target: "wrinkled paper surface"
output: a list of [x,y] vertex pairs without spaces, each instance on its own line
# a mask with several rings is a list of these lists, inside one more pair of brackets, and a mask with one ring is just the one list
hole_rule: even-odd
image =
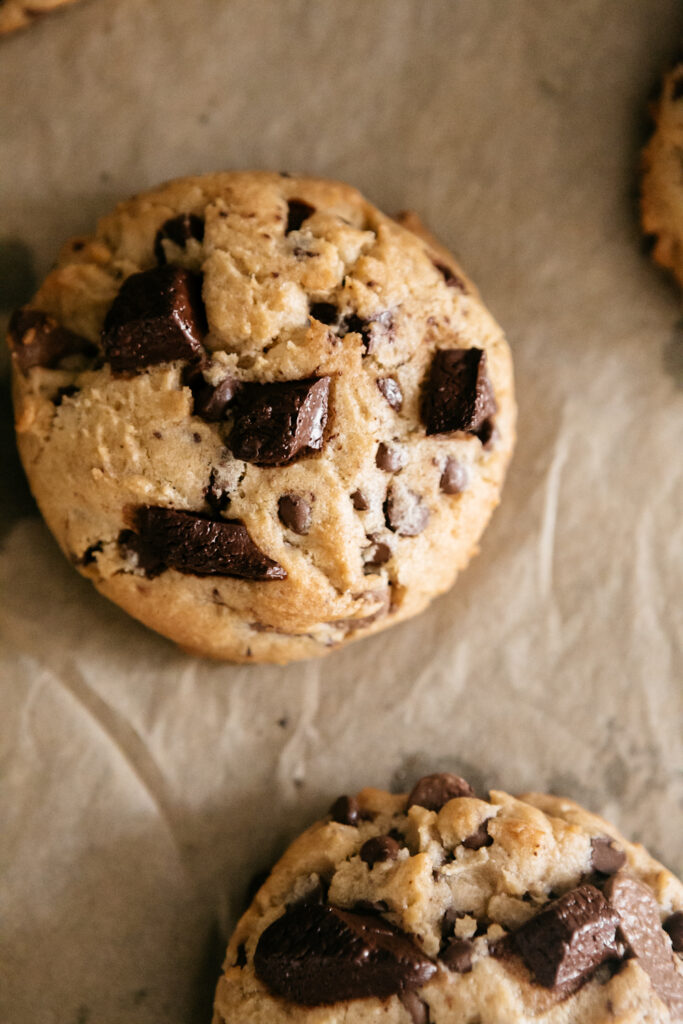
[[519,442],[502,501],[475,561],[454,588],[419,619],[315,662],[279,667],[232,667],[185,656],[102,599],[66,562],[37,515],[14,452],[3,354],[0,713],[0,1020],[9,1024],[208,1024],[217,968],[250,879],[339,794],[369,784],[403,787],[425,770],[455,769],[479,786],[548,789],[570,795],[606,816],[681,872],[681,625],[683,396],[679,294],[643,255],[635,217],[635,170],[649,92],[675,51],[683,23],[677,0],[576,0],[192,0],[85,0],[0,43],[0,249],[3,310],[25,300],[67,236],[84,231],[118,199],[169,177],[224,168],[288,169],[347,179],[388,212],[411,207],[459,256],[507,333],[514,351],[520,407]]

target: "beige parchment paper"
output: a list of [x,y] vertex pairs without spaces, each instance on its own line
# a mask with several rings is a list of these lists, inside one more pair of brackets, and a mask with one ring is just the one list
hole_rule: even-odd
[[37,514],[14,453],[4,355],[0,543],[0,1021],[7,1024],[195,1024],[208,1021],[215,973],[249,880],[338,795],[367,783],[402,787],[424,770],[455,769],[480,787],[545,788],[570,795],[609,817],[679,872],[683,869],[681,641],[683,370],[680,296],[642,253],[635,218],[635,169],[649,92],[681,40],[683,12],[677,0],[144,0],[84,0],[0,43],[0,289],[5,310],[25,300],[67,236],[84,231],[119,198],[169,177],[221,168],[257,167],[311,172],[350,180],[388,212],[412,207],[458,254],[507,332],[514,351],[520,407],[519,444],[503,498],[477,558],[453,590],[419,619],[315,663],[259,668],[207,663],[184,655],[107,603],[66,563]]

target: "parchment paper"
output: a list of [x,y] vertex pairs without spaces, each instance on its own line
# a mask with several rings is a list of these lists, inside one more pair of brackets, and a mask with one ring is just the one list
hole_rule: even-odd
[[280,668],[230,667],[187,657],[107,603],[66,563],[38,516],[14,453],[8,407],[2,429],[0,808],[0,1021],[7,1024],[197,1024],[208,1022],[215,974],[250,878],[340,794],[368,783],[402,787],[426,769],[454,768],[479,786],[550,789],[586,802],[681,872],[681,704],[682,428],[680,299],[642,253],[635,218],[635,168],[648,94],[679,44],[683,18],[676,0],[265,0],[85,0],[0,43],[0,219],[3,305],[25,301],[66,237],[85,230],[119,198],[173,176],[222,168],[259,167],[311,172],[351,180],[388,212],[411,207],[456,251],[504,327],[514,349],[520,407],[518,448],[503,498],[477,558],[455,587],[421,618],[321,661]]

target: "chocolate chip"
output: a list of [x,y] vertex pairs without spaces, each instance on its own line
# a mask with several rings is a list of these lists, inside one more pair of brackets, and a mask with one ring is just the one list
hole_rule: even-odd
[[396,859],[400,849],[400,845],[394,838],[389,835],[371,837],[362,846],[360,850],[360,859],[372,868],[375,863]]
[[220,475],[215,468],[210,471],[209,484],[205,492],[205,497],[208,504],[215,513],[222,513],[227,509],[231,501],[230,493],[220,484]]
[[136,532],[132,538],[126,530],[123,545],[137,552],[140,566],[152,577],[167,569],[174,569],[182,573],[203,576],[230,576],[253,580],[273,580],[286,578],[287,572],[277,563],[268,557],[255,545],[243,523],[238,520],[216,520],[198,513],[151,506],[144,506],[138,509],[135,520]]
[[244,387],[239,396],[234,426],[229,442],[235,457],[263,466],[283,466],[299,455],[320,451],[323,445],[323,433],[327,421],[330,377],[322,377],[296,381],[260,385],[250,384]]
[[587,980],[598,966],[607,960],[618,957],[616,938],[618,917],[601,892],[592,885],[584,884],[570,891],[548,905],[519,929],[512,937],[513,949],[520,954],[526,965],[540,984],[549,988],[579,984]]
[[472,959],[473,943],[466,939],[454,937],[448,944],[440,956],[441,961],[452,971],[458,973],[468,973],[472,968]]
[[375,460],[377,467],[386,472],[397,472],[405,466],[407,461],[407,457],[405,451],[400,447],[390,446],[381,441],[378,447]]
[[412,1024],[430,1024],[429,1009],[428,1005],[413,991],[408,991],[401,994],[399,997],[402,1004],[409,1014],[411,1018]]
[[443,492],[447,494],[459,494],[466,490],[469,482],[469,472],[466,466],[452,457],[448,457],[445,464],[440,480],[440,487]]
[[603,874],[611,875],[617,872],[626,862],[626,855],[614,842],[610,837],[596,837],[591,840],[591,865],[594,870]]
[[446,911],[442,920],[441,934],[443,939],[454,935],[454,930],[456,921],[466,916],[465,912],[457,910],[451,907]]
[[208,422],[219,422],[225,418],[229,407],[241,387],[241,383],[238,379],[228,376],[216,386],[210,384],[204,377],[199,367],[191,367],[184,376],[184,384],[189,387],[193,396],[193,413]]
[[360,490],[356,490],[350,496],[355,510],[364,511],[368,510],[370,506],[369,501],[365,495]]
[[394,321],[392,311],[383,311],[366,319],[362,319],[354,313],[345,316],[339,326],[339,335],[344,336],[350,333],[360,334],[367,354],[373,353],[382,342],[392,340],[394,332]]
[[25,374],[33,367],[57,368],[63,359],[74,354],[93,355],[98,350],[91,342],[59,325],[53,317],[37,310],[21,308],[15,311],[11,316],[8,327],[8,343],[13,358],[20,371]]
[[309,531],[311,523],[311,506],[303,497],[293,494],[286,494],[280,497],[278,504],[278,515],[283,524],[297,534],[306,535]]
[[204,239],[205,221],[197,215],[184,213],[167,220],[158,231],[155,237],[154,248],[154,255],[160,265],[167,263],[166,251],[163,244],[164,240],[168,240],[180,248],[184,248],[189,240],[193,238],[200,242]]
[[392,549],[389,544],[382,540],[381,535],[375,534],[371,534],[367,537],[372,543],[370,547],[364,550],[364,564],[369,567],[376,567],[384,564],[389,561],[393,553]]
[[331,325],[337,322],[339,312],[337,308],[334,304],[325,302],[311,303],[310,310],[310,314],[312,318],[326,325]]
[[434,266],[442,275],[446,284],[450,287],[456,288],[463,292],[467,291],[465,285],[461,278],[449,267],[442,263],[432,258],[432,262]]
[[358,825],[359,813],[359,807],[356,798],[351,796],[343,795],[336,799],[329,810],[333,821],[343,824],[354,826]]
[[670,936],[673,948],[677,953],[683,953],[683,911],[677,911],[670,915],[663,923],[663,928]]
[[489,416],[484,422],[481,427],[474,432],[481,442],[483,447],[487,449],[493,448],[499,435],[495,423],[495,419]]
[[374,997],[382,999],[422,986],[436,973],[436,967],[420,950],[407,935],[377,916],[354,913],[336,907],[303,905],[290,908],[262,933],[255,951],[254,964],[256,975],[275,994],[304,1005],[323,1005],[346,1000]]
[[400,387],[397,381],[391,377],[378,378],[376,382],[379,390],[391,407],[396,411],[400,411],[403,403],[403,395]]
[[52,400],[55,407],[60,406],[65,398],[73,397],[79,393],[80,389],[73,385],[67,385],[58,389],[56,394]]
[[284,234],[288,234],[293,231],[298,231],[302,225],[315,211],[316,208],[302,200],[297,199],[293,199],[288,202],[287,226]]
[[476,433],[488,418],[496,412],[496,404],[491,384],[486,373],[486,353],[477,348],[437,350],[432,362],[422,407],[422,415],[428,435],[457,431]]
[[79,564],[83,566],[87,566],[96,562],[96,554],[103,552],[103,541],[98,541],[86,549],[78,561]]
[[674,1020],[683,1020],[683,979],[677,971],[672,953],[660,921],[659,907],[652,891],[644,884],[622,870],[606,881],[604,892],[611,906],[618,915],[619,932],[642,968],[649,976],[653,987],[663,1002],[667,1004]]
[[470,785],[463,778],[451,773],[444,772],[427,775],[420,779],[413,788],[408,797],[407,808],[416,805],[438,812],[444,805],[452,799],[462,797],[471,797],[475,795]]
[[429,518],[429,511],[418,494],[406,488],[398,489],[392,485],[389,490],[384,508],[387,527],[401,536],[417,536],[426,528]]
[[206,332],[205,314],[201,296],[201,281],[199,276],[179,267],[162,266],[128,276],[105,318],[102,339],[106,357],[115,373],[136,371],[148,366],[179,359],[186,360],[197,360],[202,354],[202,340]]
[[475,850],[492,845],[493,840],[488,833],[488,821],[483,821],[475,832],[463,840],[462,844],[465,848]]

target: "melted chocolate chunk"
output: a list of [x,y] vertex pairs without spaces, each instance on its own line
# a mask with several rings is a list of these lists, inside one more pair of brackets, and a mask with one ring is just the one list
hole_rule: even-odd
[[358,825],[359,815],[359,807],[356,798],[351,796],[343,795],[336,799],[329,810],[333,821],[343,824],[354,826]]
[[308,534],[311,523],[311,507],[308,501],[299,495],[291,494],[286,494],[280,497],[278,504],[278,515],[283,524],[297,534],[304,535]]
[[241,383],[237,378],[227,377],[214,387],[204,377],[199,367],[193,367],[184,376],[184,382],[191,390],[193,397],[193,413],[208,422],[218,422],[225,419],[228,409],[241,387]]
[[297,199],[293,199],[288,202],[287,226],[284,234],[288,234],[293,231],[298,231],[302,225],[315,211],[316,208],[302,200]]
[[158,264],[162,265],[168,263],[163,243],[167,239],[180,248],[184,248],[187,242],[193,238],[201,242],[204,237],[205,224],[203,219],[194,214],[185,213],[167,220],[155,235],[154,254]]
[[448,944],[440,955],[441,961],[452,971],[458,973],[468,973],[472,968],[472,958],[473,944],[470,940],[454,937]]
[[683,1020],[683,979],[676,969],[673,955],[661,924],[658,904],[652,892],[646,885],[621,870],[607,880],[604,889],[605,896],[618,916],[619,932],[642,968],[648,975],[657,994],[668,1007],[674,1020]]
[[407,808],[416,805],[438,812],[449,800],[461,797],[474,797],[474,792],[470,785],[462,778],[454,774],[445,772],[430,774],[420,779],[413,788],[408,797]]
[[663,926],[664,930],[669,934],[672,944],[673,949],[678,953],[683,953],[683,911],[677,911],[672,914],[664,921]]
[[310,314],[312,318],[326,325],[332,325],[336,323],[339,316],[339,312],[337,308],[334,304],[325,302],[312,303],[310,309]]
[[460,494],[466,490],[469,482],[469,473],[467,467],[452,457],[448,457],[445,464],[440,480],[440,487],[443,492],[447,494]]
[[375,460],[377,467],[386,472],[396,473],[406,465],[407,459],[406,453],[401,447],[388,445],[381,441],[378,447]]
[[355,509],[361,511],[367,511],[370,506],[368,499],[360,490],[356,490],[350,496]]
[[465,285],[461,278],[450,268],[443,263],[436,260],[437,259],[431,259],[434,266],[442,275],[446,284],[450,287],[456,288],[463,292],[467,291]]
[[486,372],[486,353],[479,348],[438,350],[433,359],[422,407],[422,415],[428,435],[458,431],[463,431],[476,434],[496,411],[496,404],[492,387]]
[[394,324],[392,312],[387,310],[362,320],[356,313],[345,316],[339,327],[339,333],[342,337],[350,333],[360,334],[367,354],[372,354],[383,341],[392,341],[394,330]]
[[384,507],[387,527],[401,536],[417,536],[426,528],[429,518],[429,510],[424,504],[421,497],[411,490],[405,489],[398,491],[394,487],[390,487]]
[[275,994],[304,1005],[324,1005],[345,1000],[373,997],[382,999],[414,989],[426,983],[436,971],[436,967],[413,942],[410,937],[377,916],[360,914],[330,906],[300,906],[290,908],[264,931],[259,940],[254,957],[255,972],[261,981]]
[[163,266],[131,275],[125,281],[105,318],[102,336],[106,359],[110,362],[113,373],[134,372],[148,366],[176,360],[192,361],[200,358],[202,353],[202,340],[206,332],[206,320],[201,295],[201,281],[198,275],[179,267]]
[[376,534],[372,534],[367,537],[372,543],[371,547],[364,551],[364,562],[367,567],[377,567],[382,565],[389,561],[393,553],[390,545],[381,539],[381,535]]
[[263,466],[283,466],[300,455],[320,451],[323,445],[323,433],[327,421],[330,377],[321,377],[298,381],[259,385],[255,384],[246,385],[239,395],[234,426],[229,442],[234,455],[238,458]]
[[474,833],[463,840],[462,844],[465,848],[475,850],[492,845],[493,840],[488,833],[488,821],[483,821]]
[[399,997],[401,1002],[411,1017],[412,1024],[429,1024],[430,1020],[429,1013],[429,1006],[413,991],[409,991],[402,993]]
[[626,862],[626,855],[614,842],[610,837],[596,837],[591,840],[591,865],[596,872],[608,875],[616,873]]
[[386,377],[384,378],[378,378],[376,382],[379,390],[389,404],[394,410],[398,411],[402,408],[403,400],[403,395],[399,384],[393,377]]
[[152,577],[167,569],[174,569],[182,573],[203,576],[228,576],[254,580],[274,580],[286,578],[287,572],[277,563],[268,557],[255,545],[243,523],[237,520],[215,520],[198,513],[145,505],[136,512],[136,531],[132,537],[129,530],[123,532],[127,535],[120,542],[136,551],[140,565]]
[[518,930],[512,937],[513,949],[520,955],[538,983],[546,987],[574,986],[585,982],[602,962],[619,957],[616,940],[617,916],[600,891],[590,884],[584,884],[572,890],[548,905]]
[[372,868],[375,863],[396,859],[400,850],[400,846],[396,839],[389,835],[371,837],[362,846],[360,850],[360,859]]
[[21,372],[26,375],[29,369],[38,366],[55,369],[66,357],[77,354],[92,356],[98,350],[91,342],[59,325],[53,317],[37,310],[21,308],[15,311],[11,316],[8,327],[8,344],[14,361]]

